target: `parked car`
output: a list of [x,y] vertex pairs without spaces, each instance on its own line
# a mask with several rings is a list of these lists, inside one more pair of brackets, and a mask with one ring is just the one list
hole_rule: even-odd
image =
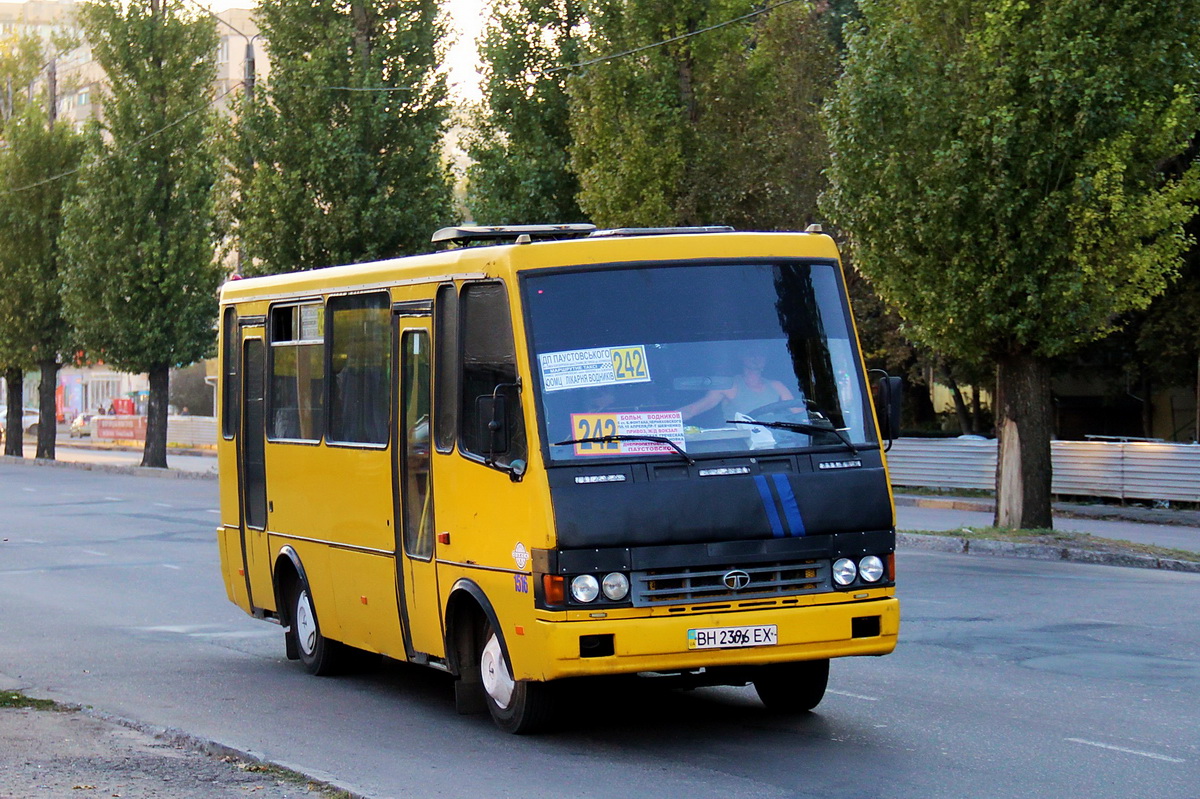
[[74,418],[70,426],[69,435],[73,438],[86,436],[90,436],[91,432],[91,427],[90,423],[94,414],[86,413],[81,413]]
[[[22,431],[36,436],[40,415],[37,408],[26,407],[22,409]],[[7,410],[2,406],[0,406],[0,438],[5,434],[5,423],[7,416]]]

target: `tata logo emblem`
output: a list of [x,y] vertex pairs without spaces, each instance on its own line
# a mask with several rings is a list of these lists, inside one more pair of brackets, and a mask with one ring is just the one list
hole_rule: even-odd
[[734,591],[738,591],[748,586],[751,581],[750,575],[744,571],[740,570],[733,570],[726,573],[723,577],[723,582],[725,586]]

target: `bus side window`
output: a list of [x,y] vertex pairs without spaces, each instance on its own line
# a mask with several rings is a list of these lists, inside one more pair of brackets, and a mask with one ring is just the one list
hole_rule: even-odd
[[233,438],[238,432],[240,416],[240,399],[241,385],[239,372],[240,352],[240,340],[237,313],[234,308],[227,308],[224,313],[222,358],[223,364],[222,433],[225,438]]
[[459,365],[458,338],[458,301],[455,284],[447,283],[438,288],[434,310],[434,337],[435,355],[434,364],[435,386],[434,416],[435,420],[435,443],[438,452],[448,453],[454,449],[457,421],[457,408]]
[[391,333],[389,296],[385,293],[331,297],[328,302],[327,319],[330,369],[327,438],[329,442],[386,445],[389,433]]
[[[462,358],[459,412],[459,447],[464,453],[485,459],[502,468],[526,459],[526,440],[520,394],[516,385],[517,379],[514,344],[506,290],[501,282],[467,284],[462,288],[460,310],[460,335]],[[496,407],[493,397],[502,399],[507,442],[503,451],[490,451],[490,442],[482,440],[481,431],[491,419],[480,416]]]

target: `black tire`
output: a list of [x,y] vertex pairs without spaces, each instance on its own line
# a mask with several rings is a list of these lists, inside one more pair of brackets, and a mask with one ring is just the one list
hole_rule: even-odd
[[33,437],[37,437],[40,431],[40,427],[38,423],[34,423],[27,429],[27,433]]
[[753,678],[753,684],[760,699],[767,708],[774,712],[791,714],[810,711],[821,702],[827,687],[829,671],[829,659],[776,664],[759,667]]
[[346,648],[341,643],[328,639],[322,634],[309,588],[303,580],[298,580],[293,583],[289,599],[290,626],[287,635],[291,636],[298,658],[308,672],[318,676],[326,676],[339,673],[346,664]]
[[499,636],[489,624],[485,622],[476,653],[476,658],[479,665],[483,698],[488,710],[497,726],[506,732],[514,734],[529,734],[546,728],[553,719],[553,708],[552,687],[545,682],[515,681]]

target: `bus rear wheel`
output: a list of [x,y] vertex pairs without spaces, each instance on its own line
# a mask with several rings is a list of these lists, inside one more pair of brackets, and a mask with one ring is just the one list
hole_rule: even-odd
[[798,713],[812,710],[821,702],[827,687],[829,671],[829,659],[766,665],[758,668],[752,681],[759,698],[770,711],[782,713]]
[[292,636],[299,659],[306,669],[314,675],[323,676],[334,674],[341,670],[344,659],[344,648],[340,643],[327,639],[321,632],[308,586],[302,579],[293,584],[290,603],[290,628],[288,635]]
[[546,728],[552,717],[552,705],[551,688],[547,683],[515,680],[499,636],[489,623],[485,623],[478,651],[478,658],[484,701],[496,725],[506,732],[517,734],[527,734]]

